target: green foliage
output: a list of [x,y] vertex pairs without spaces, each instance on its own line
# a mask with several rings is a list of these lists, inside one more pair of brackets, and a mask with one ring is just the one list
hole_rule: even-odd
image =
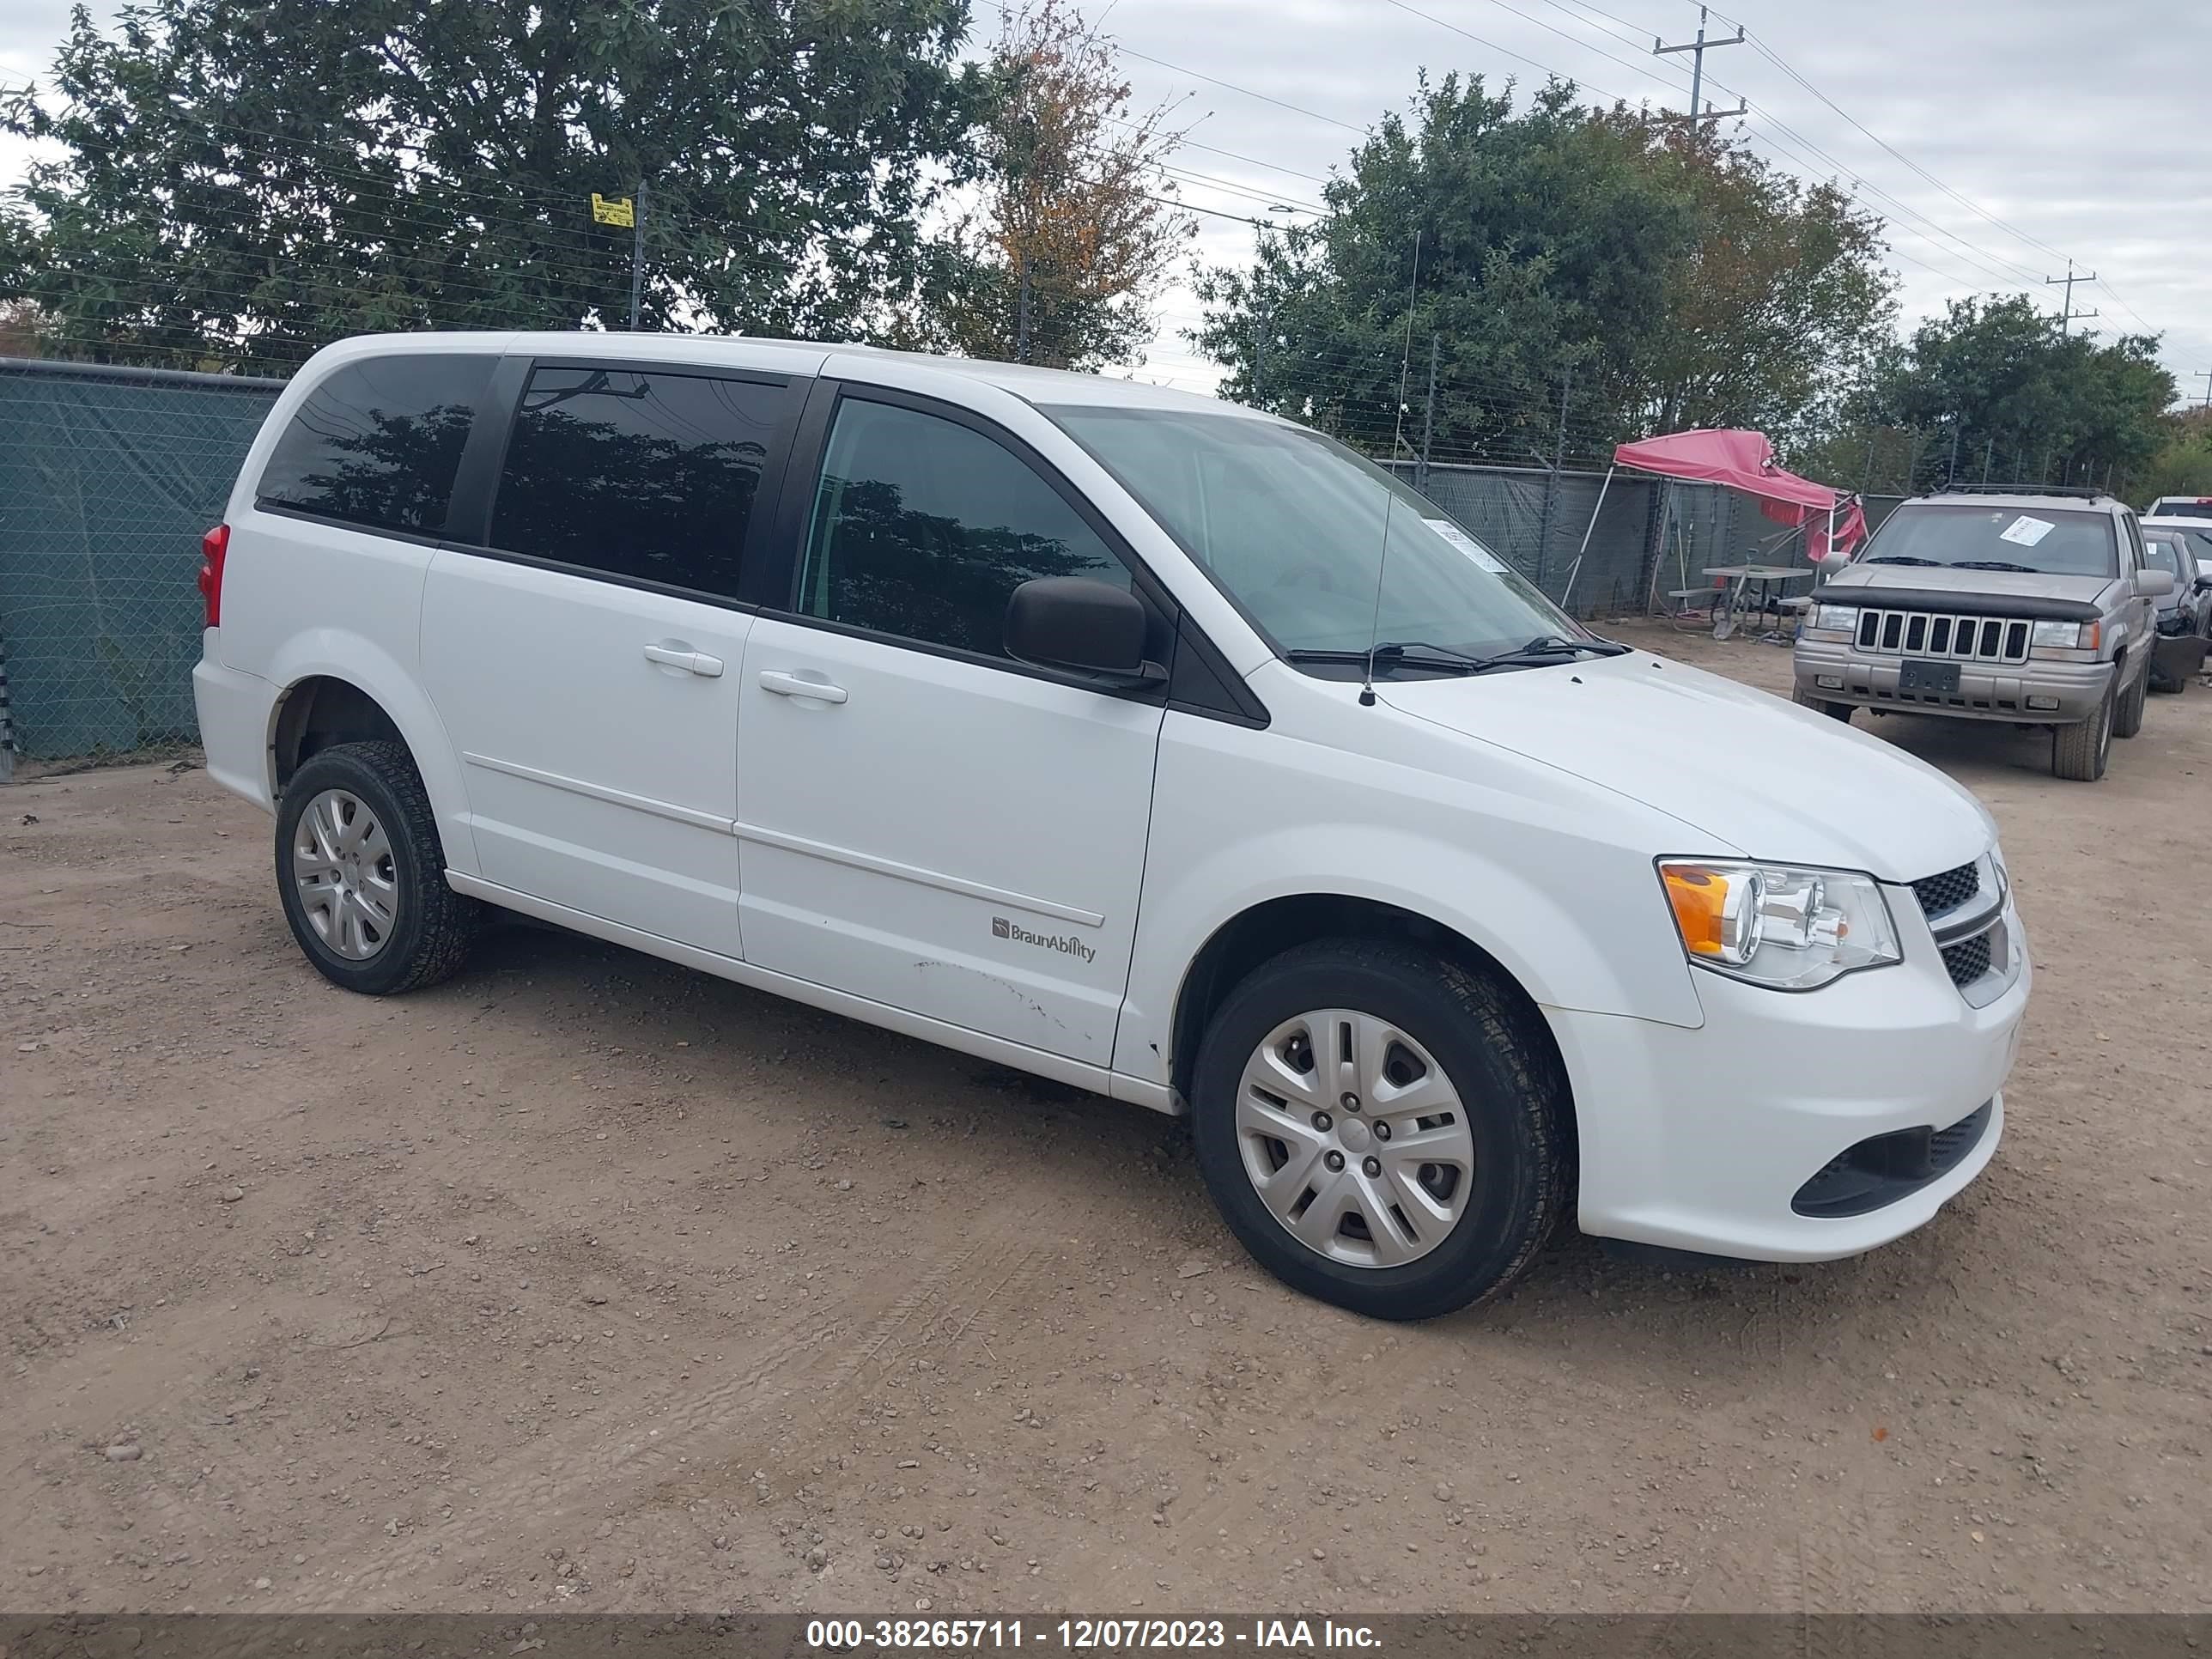
[[2067,334],[2023,295],[1952,301],[1944,317],[1924,324],[1877,365],[1851,410],[1863,422],[1912,427],[1929,437],[1914,473],[1917,487],[1929,487],[1953,477],[1973,482],[2092,483],[2126,489],[2172,436],[2164,412],[2176,399],[2176,382],[2155,359],[2155,337],[2130,335],[2104,343],[2088,334]]
[[2130,474],[2127,483],[2128,498],[2140,507],[2160,495],[2212,495],[2212,407],[2200,405],[2164,420],[2165,441],[2150,459]]
[[1323,192],[1329,218],[1262,232],[1253,265],[1201,273],[1206,322],[1189,337],[1229,368],[1225,395],[1310,419],[1371,449],[1388,449],[1397,424],[1417,235],[1421,273],[1410,312],[1414,370],[1409,400],[1418,407],[1431,335],[1439,359],[1435,454],[1527,457],[1553,449],[1565,395],[1571,453],[1589,455],[1657,424],[1757,424],[1784,435],[1811,424],[1892,315],[1892,282],[1881,267],[1878,225],[1832,186],[1802,186],[1737,146],[1687,134],[1644,113],[1578,108],[1571,84],[1548,83],[1516,115],[1510,96],[1451,74],[1420,89],[1407,117],[1389,114]]
[[4,124],[62,152],[32,167],[22,213],[0,223],[0,295],[33,301],[48,331],[91,356],[179,366],[287,365],[343,332],[386,328],[622,325],[627,321],[632,232],[591,222],[590,195],[629,196],[647,182],[645,324],[837,336],[879,330],[943,275],[918,226],[940,188],[966,166],[961,146],[986,97],[982,76],[953,63],[967,0],[645,0],[615,6],[560,0],[149,0],[123,8],[110,39],[80,6],[45,96],[15,99]]

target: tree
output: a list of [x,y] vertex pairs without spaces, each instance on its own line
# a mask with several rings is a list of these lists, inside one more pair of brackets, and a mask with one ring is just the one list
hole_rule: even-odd
[[627,320],[633,233],[592,221],[590,196],[629,197],[645,188],[646,324],[834,336],[868,332],[943,281],[949,267],[919,228],[941,190],[965,169],[964,137],[986,108],[983,76],[954,62],[967,0],[650,0],[619,6],[548,0],[146,0],[123,8],[111,40],[80,6],[55,64],[52,94],[14,99],[4,125],[62,153],[33,166],[22,197],[33,216],[0,228],[0,296],[33,300],[73,349],[118,361],[283,367],[341,333],[377,328],[619,325]]
[[1640,140],[1644,162],[1688,194],[1698,216],[1695,243],[1672,270],[1668,311],[1653,361],[1655,423],[1660,430],[1730,426],[1756,427],[1784,448],[1817,431],[1891,338],[1896,281],[1883,266],[1882,223],[1831,182],[1804,183],[1777,169],[1741,143],[1688,133],[1679,122],[1617,111],[1605,118]]
[[1006,12],[989,66],[997,100],[981,141],[981,203],[954,231],[965,263],[938,316],[945,344],[969,356],[1077,368],[1132,360],[1153,331],[1149,307],[1195,228],[1195,221],[1175,207],[1158,168],[1176,149],[1182,134],[1169,126],[1172,104],[1133,112],[1130,84],[1115,72],[1111,44],[1085,23],[1069,0],[1040,0]]
[[1548,459],[1565,411],[1569,448],[1586,456],[1653,426],[1758,425],[1783,441],[1815,428],[1883,337],[1893,312],[1893,281],[1881,265],[1880,223],[1832,185],[1804,185],[1779,173],[1742,146],[1640,111],[1580,108],[1571,83],[1549,82],[1516,115],[1511,98],[1449,76],[1419,90],[1407,118],[1389,115],[1322,194],[1331,215],[1319,223],[1265,230],[1250,268],[1207,271],[1198,286],[1208,318],[1189,337],[1230,367],[1227,395],[1314,419],[1370,447],[1388,447],[1398,429],[1410,306],[1413,358],[1422,368],[1433,335],[1438,367],[1436,453]]
[[1188,337],[1228,368],[1224,395],[1314,422],[1371,450],[1388,450],[1401,422],[1399,388],[1408,337],[1422,360],[1433,336],[1440,364],[1436,453],[1527,457],[1551,448],[1565,378],[1571,373],[1579,447],[1595,445],[1633,423],[1629,411],[1645,399],[1677,263],[1688,254],[1695,232],[1694,204],[1642,163],[1640,138],[1576,107],[1571,84],[1550,82],[1516,116],[1511,89],[1492,97],[1480,78],[1449,74],[1432,87],[1425,78],[1407,116],[1389,113],[1321,193],[1328,215],[1317,222],[1262,228],[1251,266],[1207,270],[1195,285],[1207,317]]
[[1927,435],[1914,483],[1926,488],[1952,478],[2002,483],[2116,483],[2151,460],[2170,436],[2163,412],[2176,400],[2176,382],[2156,361],[2156,337],[2130,335],[2103,344],[2089,333],[2064,334],[2024,295],[1956,301],[1887,356],[1853,404],[1852,414],[1862,422],[1911,428]]

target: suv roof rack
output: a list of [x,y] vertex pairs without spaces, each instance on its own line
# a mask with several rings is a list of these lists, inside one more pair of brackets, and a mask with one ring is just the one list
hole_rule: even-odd
[[1943,486],[1936,494],[2009,495],[2057,496],[2087,499],[2103,499],[2106,492],[2094,486],[2081,486],[2013,483],[2009,484],[1954,483]]

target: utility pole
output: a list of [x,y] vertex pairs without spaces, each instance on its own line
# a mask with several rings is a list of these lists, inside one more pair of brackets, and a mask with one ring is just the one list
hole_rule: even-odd
[[1425,493],[1427,483],[1436,400],[1438,365],[1438,336],[1432,331],[1421,444],[1414,487]]
[[2200,400],[2200,406],[2212,407],[2212,368],[2200,372],[2200,377],[2205,380],[2207,388],[2205,397]]
[[629,297],[629,327],[632,331],[639,331],[640,325],[644,261],[643,236],[647,204],[647,183],[641,178],[635,198],[633,258]]
[[1705,50],[1744,43],[1747,36],[1740,25],[1735,36],[1714,40],[1706,40],[1707,9],[1700,5],[1698,28],[1694,41],[1668,46],[1655,36],[1653,56],[1687,52],[1692,54],[1693,70],[1688,116],[1693,134],[1701,122],[1727,118],[1747,113],[1747,106],[1741,100],[1734,110],[1717,111],[1708,106],[1700,111],[1703,75],[1703,55]]
[[2094,271],[2076,275],[2069,258],[2066,275],[2063,277],[2051,277],[2045,279],[2045,285],[2063,285],[2065,292],[2061,318],[2062,335],[2069,332],[2070,321],[2075,319],[2087,319],[2098,317],[2100,313],[2094,310],[2075,313],[2071,309],[2071,293],[2073,286],[2078,282],[2090,282],[2098,279]]

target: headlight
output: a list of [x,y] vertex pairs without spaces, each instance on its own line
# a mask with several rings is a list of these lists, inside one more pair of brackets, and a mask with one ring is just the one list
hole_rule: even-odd
[[1778,989],[1806,991],[1856,969],[1898,963],[1902,959],[1898,936],[1880,886],[1869,876],[1850,872],[1754,864],[1670,859],[1657,866],[1686,953],[1694,963],[1729,975]]
[[1813,627],[1823,630],[1855,631],[1858,622],[1859,607],[1823,604],[1815,607]]
[[2031,646],[2069,649],[2095,649],[2098,644],[2098,624],[2051,621],[2037,621],[2033,625]]

